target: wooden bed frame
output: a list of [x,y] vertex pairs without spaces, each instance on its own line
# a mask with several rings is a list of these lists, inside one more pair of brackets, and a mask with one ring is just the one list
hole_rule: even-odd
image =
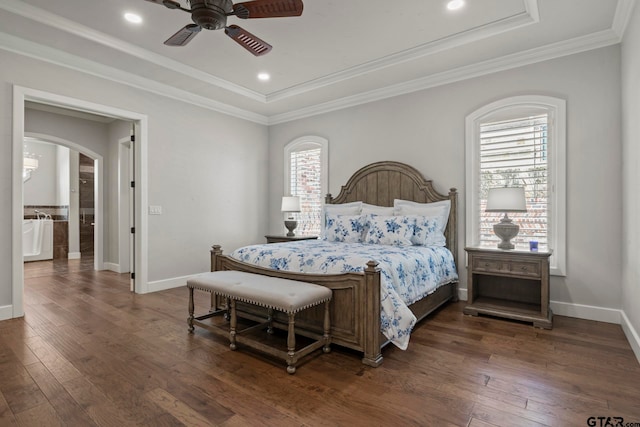
[[[319,275],[272,270],[247,264],[223,255],[220,245],[213,245],[211,252],[211,271],[236,270],[314,283],[329,287],[334,292],[331,307],[331,323],[332,343],[363,352],[363,363],[377,368],[383,361],[381,350],[388,342],[381,332],[380,317],[380,271],[375,260],[369,261],[363,273],[349,273],[333,275]],[[451,209],[445,235],[448,247],[452,253],[457,266],[457,192],[453,187],[446,196],[434,190],[431,180],[427,180],[413,167],[397,162],[385,161],[371,164],[358,170],[341,189],[340,194],[334,198],[329,193],[326,197],[326,204],[338,204],[356,201],[382,206],[393,206],[394,199],[410,200],[422,203],[451,200]],[[449,300],[457,301],[457,282],[440,287],[436,292],[412,304],[410,308],[419,321]],[[323,310],[311,309],[295,320],[297,326],[321,333],[323,324]],[[238,307],[239,315],[256,320],[263,319],[265,315],[250,306]],[[216,300],[212,302],[212,309],[223,306],[225,301]],[[275,320],[285,322],[284,318]]]

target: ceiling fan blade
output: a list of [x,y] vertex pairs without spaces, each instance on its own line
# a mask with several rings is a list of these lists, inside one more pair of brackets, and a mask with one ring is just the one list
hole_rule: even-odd
[[236,25],[231,25],[225,28],[225,33],[243,47],[256,56],[261,56],[266,54],[272,50],[272,46],[245,30]]
[[182,8],[179,2],[172,0],[147,0],[147,1],[162,5],[170,9],[182,9]]
[[170,46],[184,46],[188,43],[201,31],[201,27],[195,24],[189,24],[177,32],[164,42],[165,45]]
[[238,18],[245,19],[262,18],[283,17],[300,16],[303,11],[303,4],[302,0],[256,0],[239,3],[233,5],[233,12]]

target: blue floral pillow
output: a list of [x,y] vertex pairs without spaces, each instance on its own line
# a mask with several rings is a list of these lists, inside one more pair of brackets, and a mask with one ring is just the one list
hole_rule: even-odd
[[415,219],[413,234],[411,240],[414,245],[427,246],[446,246],[446,239],[443,232],[444,228],[442,226],[440,217],[419,216],[411,217]]
[[364,243],[373,244],[399,246],[408,246],[412,245],[411,238],[413,234],[415,226],[415,218],[403,216],[389,216],[367,215],[367,227],[364,240]]
[[342,215],[337,215],[327,214],[325,219],[326,225],[323,239],[332,242],[357,243],[362,243],[362,237],[365,227],[365,223],[363,217],[359,215],[354,216]]

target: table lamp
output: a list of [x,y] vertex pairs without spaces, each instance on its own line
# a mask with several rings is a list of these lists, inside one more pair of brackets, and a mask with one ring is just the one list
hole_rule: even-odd
[[509,241],[519,233],[519,226],[513,223],[512,219],[508,217],[508,212],[526,212],[526,203],[524,187],[504,187],[489,189],[485,212],[504,212],[504,216],[501,221],[493,226],[494,233],[501,238],[501,242],[497,245],[499,249],[514,249],[515,246]]
[[299,196],[283,196],[282,198],[281,211],[284,212],[289,213],[288,219],[284,221],[285,226],[288,231],[287,236],[290,237],[295,236],[294,231],[297,226],[297,222],[291,213],[301,211],[301,205]]

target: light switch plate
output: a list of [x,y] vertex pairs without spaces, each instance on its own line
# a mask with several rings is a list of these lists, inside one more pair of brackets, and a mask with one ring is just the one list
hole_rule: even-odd
[[160,206],[149,205],[149,215],[161,215],[162,213],[162,207]]

